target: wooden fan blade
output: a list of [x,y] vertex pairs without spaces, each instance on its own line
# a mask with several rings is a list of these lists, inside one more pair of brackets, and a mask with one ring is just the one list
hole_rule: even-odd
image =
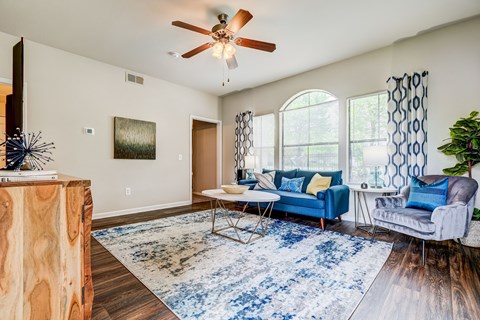
[[189,30],[207,35],[211,35],[211,31],[198,27],[197,27],[181,21],[174,21],[173,20],[172,25]]
[[253,18],[253,15],[248,11],[241,9],[240,9],[228,24],[226,28],[226,30],[233,34],[237,33],[239,30]]
[[212,44],[210,43],[206,43],[182,55],[183,58],[189,58],[199,53],[204,51],[212,46]]
[[272,52],[276,50],[276,45],[273,43],[271,43],[260,41],[244,38],[236,38],[235,40],[235,44],[245,47],[261,50],[269,52]]
[[232,57],[228,59],[226,59],[226,61],[227,65],[230,70],[235,69],[239,66],[238,65],[235,55],[232,55]]

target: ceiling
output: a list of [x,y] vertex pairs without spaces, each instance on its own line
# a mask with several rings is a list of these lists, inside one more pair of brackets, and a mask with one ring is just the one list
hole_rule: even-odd
[[[54,0],[0,0],[0,31],[114,65],[139,73],[152,76],[219,96],[268,83],[366,52],[389,45],[400,39],[413,36],[422,31],[480,14],[480,0],[336,0],[264,0],[260,1],[246,0],[86,0],[76,1]],[[277,50],[272,53],[237,47],[238,68],[230,72],[230,82],[222,86],[224,62],[213,58],[209,50],[188,59],[170,57],[167,52],[175,51],[181,54],[211,40],[208,36],[172,26],[171,21],[180,20],[207,29],[218,23],[217,15],[223,11],[231,17],[241,8],[250,11],[254,17],[236,36],[277,43]]]

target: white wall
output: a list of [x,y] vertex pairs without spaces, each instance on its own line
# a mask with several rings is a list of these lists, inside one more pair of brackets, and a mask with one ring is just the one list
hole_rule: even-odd
[[[216,119],[220,119],[219,99],[215,96],[146,76],[144,87],[124,82],[124,69],[89,59],[27,40],[25,44],[25,79],[27,86],[28,131],[42,130],[45,141],[54,141],[56,148],[53,157],[56,161],[46,168],[92,180],[94,203],[94,215],[111,211],[138,212],[138,208],[149,209],[190,202],[189,182],[190,114]],[[113,160],[113,119],[117,116],[157,122],[157,160]],[[0,78],[11,78],[11,48],[19,39],[0,32]],[[95,127],[95,136],[83,135],[82,127]],[[125,196],[125,190],[127,186],[132,188],[132,196]],[[183,161],[178,160],[178,154],[183,154]]]
[[[386,89],[386,79],[392,75],[401,75],[406,72],[429,70],[428,140],[428,173],[441,173],[442,169],[455,163],[454,158],[445,156],[436,150],[449,135],[448,127],[461,116],[466,116],[473,110],[480,110],[480,17],[471,20],[405,40],[397,44],[272,83],[222,98],[224,133],[224,182],[233,180],[234,117],[237,112],[252,109],[257,115],[274,112],[278,121],[278,110],[290,97],[301,91],[308,89],[321,89],[326,90],[337,96],[340,102],[340,142],[340,169],[344,170],[344,179],[346,176],[346,98],[353,96],[369,93]],[[480,166],[474,169],[474,178],[480,181]],[[278,152],[279,146],[277,133],[276,145],[277,153],[276,163],[278,168]],[[346,218],[353,219],[351,212]],[[477,198],[477,207],[480,202]]]

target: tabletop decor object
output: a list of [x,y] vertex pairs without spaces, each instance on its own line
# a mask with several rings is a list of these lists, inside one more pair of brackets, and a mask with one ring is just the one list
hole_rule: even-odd
[[247,155],[244,159],[245,161],[245,165],[244,169],[246,169],[246,179],[255,179],[254,173],[255,163],[255,156],[251,155]]
[[374,168],[372,172],[371,171],[372,176],[369,182],[370,188],[383,188],[384,182],[381,177],[381,172],[380,167],[385,166],[388,162],[388,158],[386,146],[368,146],[363,149],[363,162],[365,166],[369,166]]
[[231,185],[222,185],[221,187],[224,192],[231,194],[242,194],[247,190],[250,188],[248,186],[238,185],[233,184]]
[[42,132],[34,133],[36,132],[27,133],[21,132],[18,128],[18,133],[15,133],[12,137],[5,133],[6,138],[4,142],[0,144],[0,147],[6,146],[4,150],[0,151],[0,155],[6,162],[4,169],[11,168],[18,172],[22,167],[26,167],[30,170],[43,170],[43,165],[54,160],[49,156],[53,155],[51,149],[55,149],[54,143],[41,142],[42,138]]

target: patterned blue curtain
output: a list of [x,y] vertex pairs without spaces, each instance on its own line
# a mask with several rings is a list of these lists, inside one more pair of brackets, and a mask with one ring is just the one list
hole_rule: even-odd
[[253,118],[254,114],[250,111],[245,111],[247,112],[237,113],[235,120],[236,124],[235,135],[235,145],[234,164],[234,168],[235,178],[237,175],[237,169],[243,169],[245,165],[244,159],[246,155],[253,155]]
[[427,173],[427,99],[428,93],[427,89],[428,71],[422,73],[404,74],[403,77],[391,77],[387,80],[388,88],[388,124],[387,128],[388,134],[388,154],[389,160],[387,168],[387,186],[394,187],[399,189],[409,184],[411,176],[421,176]]

